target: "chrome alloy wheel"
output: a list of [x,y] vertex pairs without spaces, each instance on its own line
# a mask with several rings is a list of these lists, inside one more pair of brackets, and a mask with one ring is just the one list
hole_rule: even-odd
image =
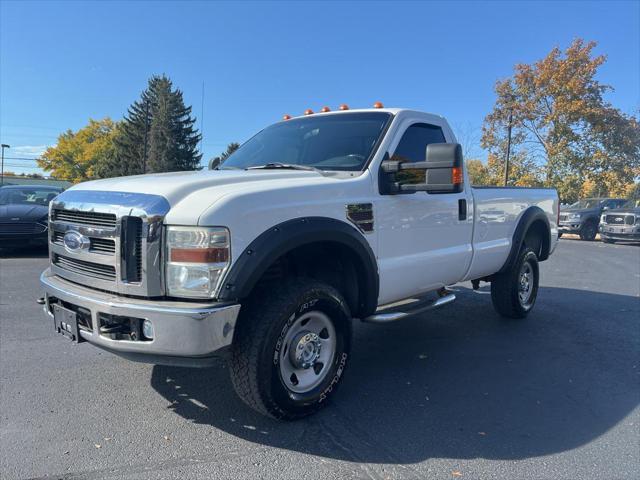
[[289,328],[283,341],[279,356],[279,368],[281,377],[284,384],[289,390],[295,393],[306,393],[321,384],[328,372],[336,354],[337,338],[333,324],[327,315],[319,311],[310,311],[298,318]]
[[522,265],[519,276],[518,295],[520,303],[523,307],[528,307],[531,301],[535,282],[534,275],[535,275],[533,267],[529,261],[525,261]]

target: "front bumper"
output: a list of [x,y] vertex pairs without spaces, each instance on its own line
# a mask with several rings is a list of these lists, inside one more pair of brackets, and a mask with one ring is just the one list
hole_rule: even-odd
[[[58,301],[90,311],[92,331],[81,330],[80,335],[84,340],[113,353],[138,361],[162,364],[194,366],[203,366],[209,363],[218,351],[231,344],[240,305],[231,303],[195,304],[191,302],[161,301],[124,297],[83,287],[54,275],[48,268],[41,276],[41,283],[45,291],[45,313],[53,318],[52,305]],[[115,340],[102,335],[99,328],[99,314],[151,320],[154,327],[154,339],[150,341]]]
[[577,234],[580,232],[581,224],[578,220],[577,222],[561,222],[558,227],[558,232],[564,234]]
[[605,225],[601,224],[599,228],[600,236],[607,239],[623,241],[640,241],[640,227],[633,225]]

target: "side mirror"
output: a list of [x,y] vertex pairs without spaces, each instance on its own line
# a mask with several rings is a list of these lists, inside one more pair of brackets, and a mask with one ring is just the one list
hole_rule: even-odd
[[221,163],[221,161],[220,157],[214,157],[216,158],[212,158],[209,162],[209,167],[208,165],[209,170],[213,170],[217,168]]
[[608,206],[604,206],[602,210],[605,211],[610,209],[610,207]]
[[[432,194],[447,193],[458,193],[463,191],[463,158],[461,146],[456,143],[429,144],[426,149],[426,160],[422,162],[403,162],[386,160],[382,162],[379,181],[381,194],[387,194],[414,193],[418,191],[425,191]],[[403,170],[425,170],[425,183],[409,184],[402,184],[396,180],[396,174]]]

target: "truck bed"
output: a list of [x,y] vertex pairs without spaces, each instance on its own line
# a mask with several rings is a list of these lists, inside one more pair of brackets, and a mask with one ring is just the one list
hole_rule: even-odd
[[473,259],[465,279],[479,278],[496,272],[507,259],[510,250],[514,232],[522,214],[529,206],[537,206],[546,213],[551,229],[551,249],[555,248],[557,240],[557,217],[559,202],[556,191],[548,188],[472,186],[474,223],[473,240]]

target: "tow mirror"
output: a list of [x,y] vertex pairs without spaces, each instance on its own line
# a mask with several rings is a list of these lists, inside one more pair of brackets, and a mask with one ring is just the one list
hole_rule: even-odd
[[[392,194],[413,193],[423,191],[434,194],[463,192],[463,158],[461,146],[456,143],[439,143],[437,144],[429,144],[426,149],[426,160],[422,162],[405,162],[386,160],[382,162],[379,181],[381,194]],[[424,183],[404,183],[398,180],[398,173],[407,170],[425,170]]]
[[220,165],[221,161],[220,157],[214,157],[216,158],[212,158],[209,162],[209,170],[213,170],[217,168]]

